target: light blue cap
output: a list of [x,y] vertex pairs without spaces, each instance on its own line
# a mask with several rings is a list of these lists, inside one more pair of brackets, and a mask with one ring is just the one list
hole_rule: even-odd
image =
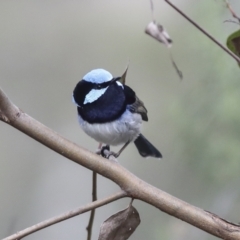
[[83,80],[93,83],[99,84],[109,81],[113,79],[113,76],[107,71],[103,69],[95,69],[91,71],[86,74],[83,78]]

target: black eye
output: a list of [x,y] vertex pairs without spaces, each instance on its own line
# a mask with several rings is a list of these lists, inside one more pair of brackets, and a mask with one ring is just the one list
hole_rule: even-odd
[[99,84],[97,84],[96,87],[96,89],[101,89],[101,85]]

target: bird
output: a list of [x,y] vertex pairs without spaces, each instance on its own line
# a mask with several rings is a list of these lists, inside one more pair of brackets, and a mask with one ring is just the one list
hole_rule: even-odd
[[123,146],[117,153],[111,152],[112,155],[117,158],[126,147],[133,141],[139,153],[143,157],[149,157],[162,158],[162,154],[142,135],[141,130],[142,121],[148,121],[147,109],[142,101],[137,96],[133,89],[121,82],[121,77],[113,77],[111,73],[104,69],[99,68],[90,71],[78,82],[73,91],[72,98],[73,103],[77,106],[78,119],[80,126],[85,133],[100,143],[105,144],[109,151],[109,146],[115,146],[123,144]]

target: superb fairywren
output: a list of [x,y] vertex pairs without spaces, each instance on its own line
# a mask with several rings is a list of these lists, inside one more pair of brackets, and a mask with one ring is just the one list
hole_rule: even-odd
[[109,72],[103,69],[95,69],[86,74],[81,81],[78,82],[73,92],[73,102],[77,105],[78,117],[80,125],[84,132],[97,141],[109,145],[114,145],[125,144],[118,153],[112,153],[117,158],[120,154],[130,142],[134,142],[141,156],[146,157],[150,156],[152,157],[161,158],[162,156],[160,152],[140,133],[141,129],[142,121],[148,121],[147,110],[142,102],[131,88],[121,83],[121,77],[114,78]]

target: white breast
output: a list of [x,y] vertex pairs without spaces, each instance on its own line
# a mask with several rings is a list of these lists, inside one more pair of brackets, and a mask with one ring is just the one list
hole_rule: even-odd
[[81,127],[84,131],[87,134],[96,140],[96,141],[110,145],[117,145],[126,143],[128,141],[133,141],[137,138],[140,133],[142,121],[142,119],[140,115],[136,113],[131,113],[130,111],[126,110],[124,114],[118,119],[114,121],[107,123],[99,124],[101,123],[89,124],[89,123],[85,121],[79,116],[79,122]]

